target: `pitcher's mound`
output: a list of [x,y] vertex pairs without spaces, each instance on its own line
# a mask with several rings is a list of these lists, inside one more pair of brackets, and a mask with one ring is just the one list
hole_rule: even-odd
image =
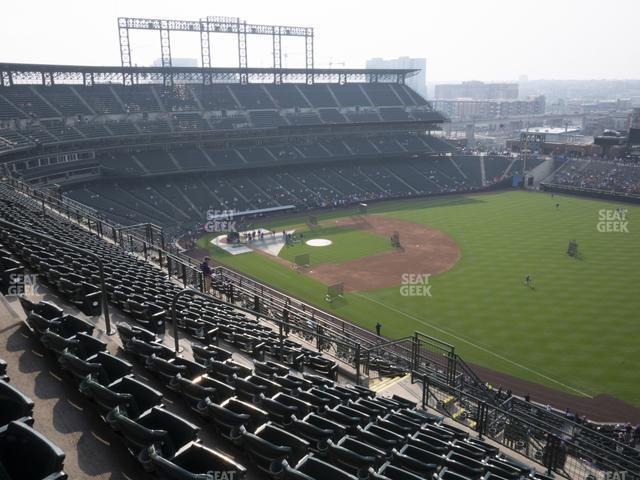
[[323,247],[328,246],[332,244],[332,241],[327,239],[311,239],[307,241],[306,240],[306,245],[313,247]]
[[453,267],[460,258],[460,249],[454,240],[443,232],[422,224],[380,215],[365,215],[354,218],[345,218],[333,221],[330,225],[360,229],[388,238],[396,232],[400,232],[400,240],[402,247],[375,255],[339,263],[326,263],[315,266],[307,275],[327,285],[343,282],[345,292],[370,290],[393,287],[401,284],[403,275],[421,275],[428,274],[435,275],[446,271]]

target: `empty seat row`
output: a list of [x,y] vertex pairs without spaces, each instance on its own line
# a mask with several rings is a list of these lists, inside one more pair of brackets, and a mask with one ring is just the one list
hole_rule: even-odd
[[21,262],[12,257],[12,254],[0,246],[0,292],[4,295],[10,294],[13,295],[18,295],[24,292],[24,272],[24,267]]
[[0,478],[10,480],[63,480],[67,478],[67,474],[63,470],[65,455],[57,446],[40,433],[32,428],[34,424],[33,414],[34,402],[21,391],[9,383],[9,379],[6,375],[6,363],[0,360]]
[[[134,355],[168,388],[181,394],[190,407],[211,422],[221,436],[245,451],[251,462],[273,478],[324,478],[330,474],[345,478],[422,478],[435,474],[444,479],[477,479],[491,475],[495,477],[514,479],[530,476],[533,471],[500,454],[497,448],[478,440],[469,438],[467,433],[443,423],[443,418],[416,409],[414,404],[398,397],[383,399],[364,387],[342,386],[327,378],[293,371],[288,367],[273,360],[253,360],[254,369],[250,370],[233,361],[231,352],[214,345],[202,346],[192,344],[191,349],[199,361],[173,357],[173,352],[160,344],[154,334],[126,325],[119,325],[122,341],[139,345]],[[140,354],[143,343],[148,350]]]
[[[194,478],[183,475],[202,475],[212,471],[222,470],[235,473],[241,480],[246,473],[246,469],[222,453],[202,445],[198,437],[199,428],[182,418],[165,409],[163,402],[163,395],[132,374],[132,365],[108,352],[106,343],[92,336],[93,326],[86,321],[64,313],[58,306],[50,302],[32,303],[22,297],[23,307],[27,313],[26,324],[34,331],[44,347],[57,359],[62,369],[67,372],[78,385],[79,391],[94,403],[101,417],[116,432],[121,435],[128,449],[140,462],[145,470],[155,472],[163,478],[172,479]],[[151,354],[150,359],[157,360],[156,354]]]
[[[95,268],[90,268],[88,259],[84,259],[74,252],[51,243],[43,242],[37,239],[33,239],[16,231],[2,230],[0,234],[5,245],[33,271],[37,272],[40,278],[57,290],[60,294],[86,314],[91,316],[100,314],[102,310],[101,293],[98,287],[94,284],[96,280]],[[16,263],[7,257],[5,264],[9,269],[8,282],[14,281],[24,282],[24,273]]]

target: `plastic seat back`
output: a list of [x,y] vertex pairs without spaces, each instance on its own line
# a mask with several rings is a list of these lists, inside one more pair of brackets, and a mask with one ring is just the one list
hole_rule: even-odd
[[0,463],[11,479],[28,480],[35,480],[67,478],[63,471],[64,453],[54,444],[42,435],[27,425],[21,422],[11,422],[0,438]]

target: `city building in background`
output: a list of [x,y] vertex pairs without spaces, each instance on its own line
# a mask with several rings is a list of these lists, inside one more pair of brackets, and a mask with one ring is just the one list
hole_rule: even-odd
[[640,108],[634,108],[629,116],[629,128],[632,129],[640,129]]
[[571,157],[587,157],[597,155],[601,155],[603,151],[602,147],[594,143],[594,137],[582,134],[580,127],[567,125],[564,127],[537,127],[527,128],[520,131],[518,138],[507,140],[507,149],[516,152],[534,152],[556,156]]
[[435,99],[446,99],[450,100],[462,98],[476,100],[516,99],[517,99],[519,94],[519,87],[517,83],[486,83],[478,81],[466,81],[459,84],[440,84],[435,86]]
[[453,121],[479,120],[528,115],[540,115],[545,113],[546,101],[544,96],[540,96],[529,99],[523,100],[477,100],[465,98],[459,99],[436,99],[433,103],[435,109],[445,114]]
[[625,132],[628,130],[629,120],[629,115],[628,111],[620,111],[622,112],[617,112],[598,114],[586,114],[582,117],[583,133],[596,136],[601,135],[606,131],[612,131]]
[[406,84],[425,98],[427,97],[426,74],[426,58],[421,58],[400,57],[396,59],[391,59],[373,58],[366,61],[366,69],[416,69],[420,70],[417,74],[407,79]]
[[628,151],[629,155],[637,159],[640,159],[640,108],[634,108],[632,112],[629,117]]

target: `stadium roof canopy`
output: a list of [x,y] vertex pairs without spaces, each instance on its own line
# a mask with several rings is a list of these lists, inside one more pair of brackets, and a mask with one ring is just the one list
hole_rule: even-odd
[[166,85],[177,83],[240,83],[245,81],[249,83],[355,83],[359,82],[372,83],[403,83],[407,78],[417,74],[418,69],[361,69],[251,68],[237,68],[163,67],[159,66],[147,67],[93,66],[9,63],[0,63],[0,86],[11,86],[17,84],[40,84],[44,85],[67,84],[91,85],[105,83],[137,84],[152,83],[162,83]]

